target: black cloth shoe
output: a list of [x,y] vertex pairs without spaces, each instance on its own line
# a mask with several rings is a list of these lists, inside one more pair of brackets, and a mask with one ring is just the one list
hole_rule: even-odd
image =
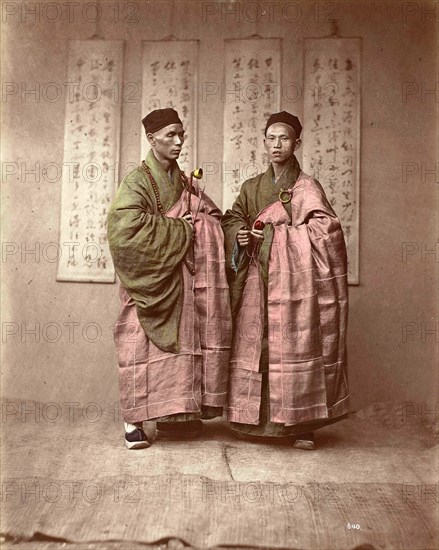
[[130,423],[124,423],[125,429],[125,444],[128,449],[137,449],[148,448],[150,445],[148,441],[147,437],[143,429],[142,423],[128,424]]
[[310,433],[305,433],[297,435],[293,444],[293,448],[304,450],[314,450],[316,449],[314,437],[314,432],[308,432]]
[[196,437],[201,434],[203,428],[203,424],[201,420],[189,420],[191,421],[169,422],[163,422],[157,421],[156,426],[157,438],[162,439],[191,439]]

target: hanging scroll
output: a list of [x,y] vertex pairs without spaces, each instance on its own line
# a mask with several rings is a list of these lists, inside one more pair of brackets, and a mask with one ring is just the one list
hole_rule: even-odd
[[68,72],[69,93],[66,102],[61,208],[60,241],[57,281],[114,282],[115,273],[110,254],[106,235],[108,209],[115,192],[117,175],[115,171],[119,161],[120,105],[118,87],[122,81],[123,41],[74,40],[69,43]]
[[324,188],[330,202],[341,222],[345,236],[348,253],[348,279],[350,284],[359,284],[359,185],[360,149],[360,39],[349,39],[329,38],[327,39],[305,39],[305,46],[304,110],[303,153],[303,170],[318,179]]
[[[180,168],[188,174],[196,165],[197,128],[198,68],[198,40],[188,41],[168,40],[170,41],[143,41],[143,57],[142,118],[152,110],[172,107],[178,112],[185,130],[185,141],[178,162]],[[142,134],[141,149],[142,158],[146,157],[149,147],[144,130]]]
[[267,169],[269,161],[263,146],[264,131],[267,118],[274,112],[280,111],[280,39],[234,39],[225,41],[225,80],[222,92],[224,107],[223,205],[223,210],[231,207],[244,181]]

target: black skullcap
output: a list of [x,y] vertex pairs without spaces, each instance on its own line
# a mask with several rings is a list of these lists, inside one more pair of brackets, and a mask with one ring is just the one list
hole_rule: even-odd
[[267,122],[264,134],[266,135],[268,129],[272,124],[279,123],[283,123],[291,126],[294,130],[297,138],[299,138],[302,130],[302,126],[298,118],[290,113],[285,111],[280,112],[272,114],[269,118]]
[[159,109],[151,111],[150,113],[143,118],[142,122],[145,128],[146,133],[154,133],[169,125],[174,124],[182,124],[178,114],[174,109],[170,108],[166,108],[164,109]]

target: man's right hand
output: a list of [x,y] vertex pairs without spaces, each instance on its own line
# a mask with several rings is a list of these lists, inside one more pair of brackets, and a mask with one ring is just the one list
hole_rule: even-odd
[[236,238],[239,246],[242,247],[247,247],[250,241],[250,235],[251,231],[247,229],[241,229],[237,232],[237,236]]

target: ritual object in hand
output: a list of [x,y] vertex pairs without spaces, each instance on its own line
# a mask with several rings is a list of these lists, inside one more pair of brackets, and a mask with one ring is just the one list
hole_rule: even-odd
[[[250,241],[247,253],[248,253],[251,263],[256,263],[257,256],[258,256],[262,240],[251,235],[250,236]],[[266,224],[260,220],[256,220],[253,226],[254,229],[259,230],[263,230]]]

